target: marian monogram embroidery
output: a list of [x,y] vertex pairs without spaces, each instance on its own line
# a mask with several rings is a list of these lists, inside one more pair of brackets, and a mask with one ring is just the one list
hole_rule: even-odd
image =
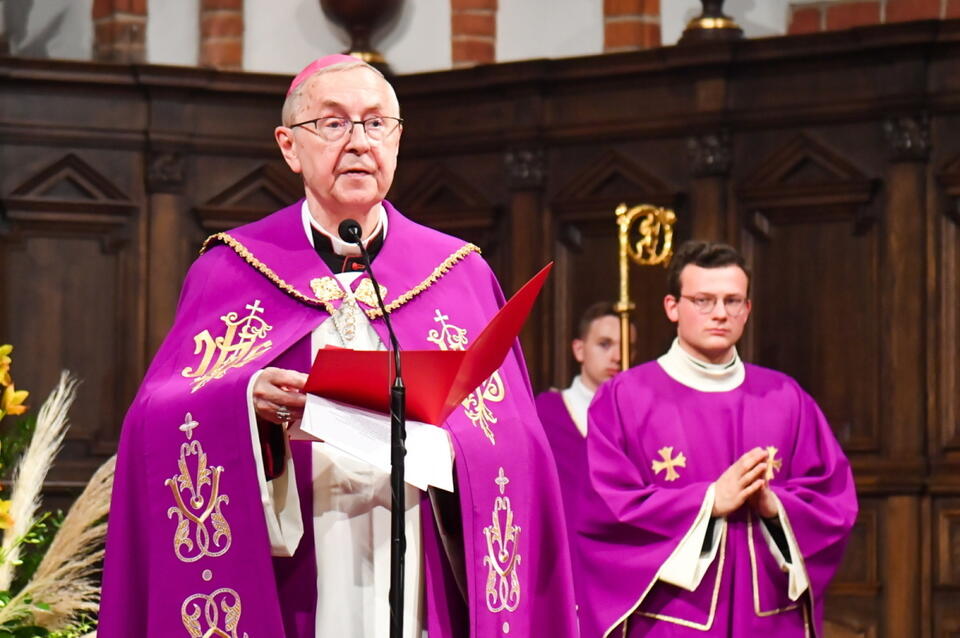
[[[235,590],[228,588],[221,588],[208,595],[204,594],[195,594],[184,600],[181,610],[182,621],[191,638],[240,638],[238,627],[242,609],[240,597]],[[243,632],[243,638],[247,638],[247,633]],[[222,610],[223,618],[219,617]]]
[[194,336],[195,349],[194,354],[203,354],[200,362],[193,370],[189,367],[183,369],[182,376],[193,379],[193,386],[191,392],[195,392],[212,380],[222,378],[230,369],[242,367],[260,356],[272,347],[272,342],[264,339],[272,327],[259,316],[264,311],[257,299],[251,304],[246,304],[245,309],[250,311],[247,316],[240,318],[238,313],[232,312],[220,317],[227,328],[223,336],[213,337],[208,329]]
[[514,524],[514,515],[509,497],[505,495],[505,489],[510,480],[505,476],[504,469],[500,466],[498,476],[495,480],[501,495],[496,498],[492,517],[492,524],[484,528],[484,534],[486,538],[487,554],[482,561],[488,568],[486,588],[486,603],[489,611],[495,613],[502,611],[515,611],[520,603],[521,588],[517,569],[521,561],[518,551],[521,528]]
[[673,481],[679,478],[679,474],[674,467],[686,467],[686,459],[681,451],[676,457],[673,457],[673,446],[667,446],[658,450],[658,454],[661,456],[662,460],[652,460],[652,468],[655,474],[659,474],[661,471],[666,470],[665,481]]
[[[492,444],[496,445],[496,439],[491,426],[497,422],[497,417],[489,404],[503,402],[505,395],[505,388],[499,371],[495,371],[481,385],[463,400],[462,404],[465,413],[475,427],[480,427]],[[452,324],[447,323],[449,317],[437,309],[433,320],[441,324],[441,328],[430,330],[426,339],[436,344],[443,350],[465,350],[468,342],[467,331]]]
[[769,481],[773,479],[776,472],[780,471],[782,467],[782,459],[775,458],[779,451],[777,447],[773,446],[766,446],[765,450],[767,451],[768,455],[767,468],[765,474],[765,480]]
[[174,551],[182,562],[194,562],[205,556],[214,557],[221,556],[229,549],[232,539],[230,527],[221,510],[221,505],[229,503],[229,496],[220,493],[220,479],[224,467],[209,467],[206,454],[198,440],[192,440],[193,430],[200,425],[188,412],[181,428],[189,442],[182,444],[178,464],[180,473],[165,481],[165,485],[170,486],[176,506],[168,508],[168,519],[177,516],[177,525],[174,537]]

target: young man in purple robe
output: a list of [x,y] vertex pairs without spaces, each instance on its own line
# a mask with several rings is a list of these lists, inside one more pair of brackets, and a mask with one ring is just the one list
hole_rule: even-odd
[[[379,71],[349,56],[329,56],[311,64],[293,80],[275,136],[286,163],[304,178],[305,199],[252,224],[211,237],[186,278],[174,325],[151,365],[123,426],[107,543],[99,632],[101,638],[247,637],[252,638],[381,638],[389,634],[390,475],[323,442],[289,440],[287,430],[303,414],[306,373],[319,347],[382,349],[388,339],[374,289],[355,246],[339,240],[337,226],[348,217],[359,221],[401,348],[464,350],[505,301],[494,277],[474,246],[413,223],[383,199],[393,180],[402,127],[397,97]],[[425,493],[407,485],[405,637],[576,636],[576,623],[568,549],[555,468],[535,408],[520,349],[516,344],[503,363],[443,424],[455,462],[455,493]]]
[[[536,407],[552,450],[561,481],[561,489],[566,494],[576,494],[578,482],[587,480],[586,446],[587,424],[587,410],[599,386],[620,371],[620,329],[619,316],[610,302],[597,302],[586,308],[577,325],[577,336],[570,345],[575,359],[580,365],[580,370],[568,388],[561,391],[551,389],[536,396]],[[576,498],[564,498],[564,507],[568,524],[568,530],[572,530],[576,519]]]
[[742,362],[735,349],[750,312],[749,275],[742,257],[727,245],[688,241],[679,248],[670,266],[664,308],[669,319],[677,324],[677,338],[666,355],[620,374],[600,388],[589,411],[588,461],[590,480],[580,505],[576,539],[578,604],[583,638],[614,636],[687,638],[706,634],[736,638],[821,636],[824,592],[838,566],[858,509],[850,466],[818,407],[794,380],[781,373]]

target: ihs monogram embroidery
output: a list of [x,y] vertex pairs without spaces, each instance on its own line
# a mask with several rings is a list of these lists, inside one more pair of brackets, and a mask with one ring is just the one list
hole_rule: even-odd
[[652,468],[655,474],[659,474],[661,471],[666,470],[665,481],[673,481],[679,478],[679,474],[674,467],[686,467],[686,460],[682,452],[678,453],[677,457],[673,457],[673,446],[667,446],[658,450],[658,453],[661,457],[663,461],[653,460],[652,464]]
[[[505,396],[505,389],[499,371],[494,371],[478,388],[464,399],[462,403],[466,415],[475,427],[479,426],[492,444],[496,445],[496,439],[490,425],[497,423],[497,417],[488,404],[502,402]],[[436,344],[443,350],[465,350],[468,342],[467,331],[452,324],[447,323],[449,317],[437,309],[433,320],[441,324],[440,330],[433,329],[428,332],[427,340]]]
[[777,447],[773,446],[766,446],[765,450],[768,454],[767,467],[765,474],[765,480],[769,481],[773,479],[776,472],[780,471],[782,467],[782,459],[777,459],[775,458],[779,451]]
[[[183,603],[181,609],[182,621],[191,638],[241,638],[237,631],[242,609],[240,598],[235,590],[228,588],[221,588],[208,595],[204,594],[195,594],[187,598]],[[220,609],[224,613],[222,629],[221,627]],[[241,637],[247,638],[248,634],[244,632]]]
[[522,559],[518,552],[521,528],[514,524],[514,515],[509,497],[504,494],[509,480],[505,475],[503,467],[499,467],[498,477],[494,480],[498,486],[500,495],[496,498],[492,515],[492,524],[484,528],[488,555],[482,560],[488,568],[488,576],[486,586],[486,603],[489,611],[495,613],[502,611],[515,611],[519,605],[521,592],[518,569]]
[[222,378],[230,369],[242,367],[260,356],[272,347],[272,341],[262,341],[272,328],[258,315],[264,312],[258,299],[244,307],[251,312],[241,319],[237,312],[231,312],[219,318],[227,326],[223,336],[213,337],[208,329],[194,336],[194,355],[203,353],[200,363],[193,370],[189,367],[182,369],[182,376],[193,379],[191,392],[195,392],[212,380]]
[[[232,540],[230,526],[221,511],[221,505],[229,503],[229,496],[220,493],[220,478],[224,467],[209,467],[206,454],[198,440],[192,440],[193,430],[200,425],[188,412],[180,428],[189,442],[182,444],[178,464],[180,473],[165,481],[165,485],[170,486],[176,506],[168,508],[168,519],[176,515],[178,519],[173,544],[176,555],[183,562],[194,562],[205,556],[212,557],[222,556],[229,548]],[[191,471],[189,460],[195,460],[195,476]]]

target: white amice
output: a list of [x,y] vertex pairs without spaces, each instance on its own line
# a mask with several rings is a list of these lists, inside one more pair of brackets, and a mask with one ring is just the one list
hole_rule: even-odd
[[587,414],[589,406],[595,394],[582,381],[581,375],[577,375],[573,380],[570,386],[562,391],[561,394],[564,404],[574,423],[583,437],[587,436]]

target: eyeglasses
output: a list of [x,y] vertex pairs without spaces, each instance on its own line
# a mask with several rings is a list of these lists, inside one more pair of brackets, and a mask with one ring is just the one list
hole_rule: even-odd
[[[699,295],[693,296],[685,295],[681,295],[681,298],[686,299],[694,304],[700,314],[710,314],[714,309],[718,300],[717,296],[709,295]],[[747,298],[733,296],[724,298],[723,303],[726,313],[731,317],[737,317],[742,313],[746,306]]]
[[404,121],[400,118],[385,116],[377,116],[358,121],[354,121],[344,117],[329,116],[305,121],[291,125],[290,128],[303,127],[307,130],[312,130],[327,142],[335,142],[351,134],[355,125],[361,125],[367,138],[374,141],[381,141],[394,132]]

